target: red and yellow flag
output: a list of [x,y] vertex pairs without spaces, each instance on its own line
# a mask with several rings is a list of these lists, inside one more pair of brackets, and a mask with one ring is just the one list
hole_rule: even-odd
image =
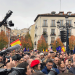
[[21,43],[19,39],[17,39],[17,40],[9,44],[12,46],[17,45],[17,44],[21,45]]
[[47,52],[48,52],[47,48],[46,51]]
[[65,52],[65,47],[63,46],[61,50],[64,52]]
[[44,48],[43,51],[44,53]]

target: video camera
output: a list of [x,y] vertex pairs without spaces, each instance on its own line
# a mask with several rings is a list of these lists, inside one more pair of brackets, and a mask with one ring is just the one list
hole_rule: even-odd
[[[13,61],[14,59],[16,61],[21,59],[23,57],[18,54],[15,54],[15,55],[11,57]],[[4,57],[8,59],[7,63],[10,62],[10,56],[8,56]]]
[[12,68],[10,69],[12,70],[8,69],[0,69],[0,75],[25,75],[25,69],[23,68],[15,67],[17,68],[14,67]]
[[[14,67],[10,69],[4,69],[0,68],[0,75],[25,75],[25,69],[23,68],[15,67],[17,68]],[[1,56],[7,54],[9,52],[20,48],[20,45],[15,45],[15,46],[7,48],[7,49],[0,52],[0,54]],[[23,57],[18,54],[17,54],[11,57],[13,59],[11,60],[16,60],[16,61],[21,59]],[[7,58],[8,59],[7,63],[10,62],[10,58],[9,60],[10,56],[5,56],[5,60]],[[4,66],[3,64],[2,66]]]

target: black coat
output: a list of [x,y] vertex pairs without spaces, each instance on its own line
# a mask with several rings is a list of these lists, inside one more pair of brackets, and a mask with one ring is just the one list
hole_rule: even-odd
[[55,63],[53,63],[53,68],[57,68],[57,67]]

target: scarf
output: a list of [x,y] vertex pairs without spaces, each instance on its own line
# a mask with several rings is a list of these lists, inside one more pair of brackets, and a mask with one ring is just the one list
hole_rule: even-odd
[[68,68],[64,67],[64,68],[59,67],[60,74],[61,73],[66,73],[66,69]]

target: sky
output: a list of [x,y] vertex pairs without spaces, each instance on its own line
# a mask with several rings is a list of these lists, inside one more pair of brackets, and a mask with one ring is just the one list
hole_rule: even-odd
[[[0,0],[0,21],[2,21],[6,14],[9,10],[13,11],[12,15],[9,17],[7,21],[13,20],[11,21],[14,23],[14,27],[11,27],[11,29],[17,28],[18,29],[28,28],[32,25],[34,24],[34,20],[38,14],[51,13],[52,11],[56,11],[56,13],[59,13],[59,11],[65,11],[63,12],[67,13],[68,11],[72,11],[70,12],[75,13],[75,0],[5,0]],[[60,9],[60,1],[61,1],[61,10]]]

